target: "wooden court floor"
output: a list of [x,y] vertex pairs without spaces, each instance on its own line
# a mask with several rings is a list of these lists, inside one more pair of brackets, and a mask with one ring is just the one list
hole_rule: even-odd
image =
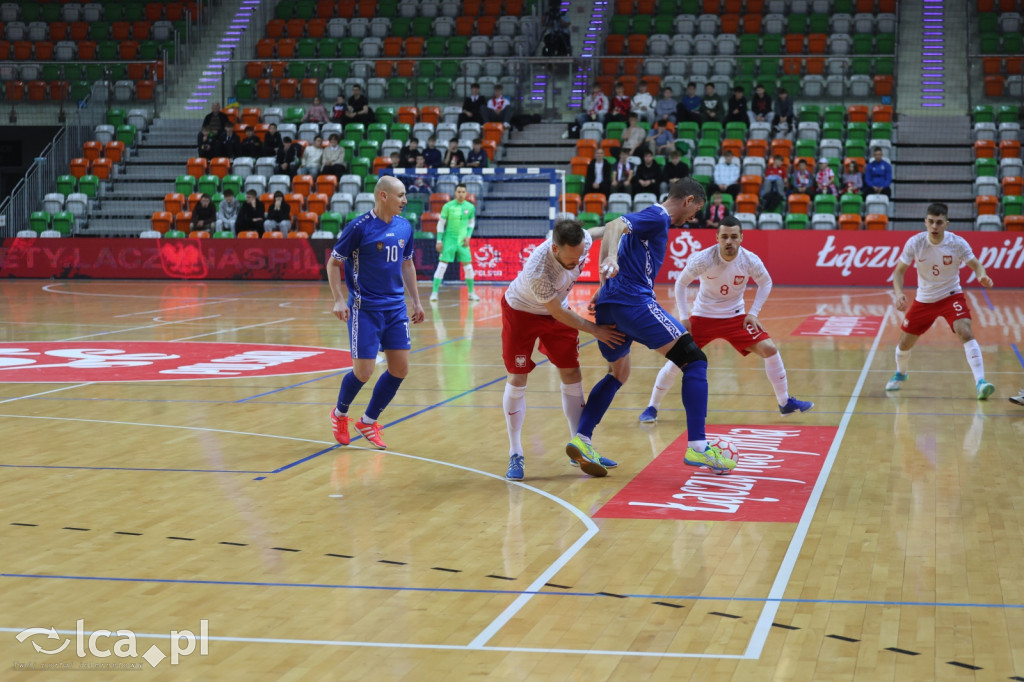
[[[791,521],[768,517],[731,521],[618,518],[599,511],[629,486],[686,430],[677,389],[668,395],[657,425],[638,424],[661,359],[634,348],[632,373],[594,437],[597,448],[621,463],[606,479],[590,479],[568,464],[557,374],[545,363],[530,378],[525,432],[526,481],[504,481],[508,445],[501,408],[500,287],[478,287],[485,300],[470,306],[459,287],[448,287],[414,332],[411,373],[382,419],[388,452],[335,445],[327,418],[341,379],[340,371],[160,381],[92,381],[70,370],[47,383],[6,382],[19,345],[46,342],[82,349],[94,342],[156,341],[169,354],[186,342],[346,348],[344,327],[331,316],[327,283],[225,282],[0,281],[0,605],[0,680],[30,679],[43,665],[100,666],[135,663],[147,679],[252,680],[1024,680],[1024,410],[1006,401],[1023,385],[1024,296],[1020,290],[971,291],[968,296],[995,396],[979,404],[961,346],[937,325],[915,348],[910,380],[899,394],[885,395],[899,324],[882,289],[776,288],[761,318],[783,351],[792,394],[817,403],[813,412],[782,420],[759,358],[742,357],[720,341],[709,346],[710,425],[827,429],[812,492],[791,504]],[[797,336],[792,333],[811,316],[885,317],[877,331],[863,336]],[[151,665],[140,657],[101,654],[132,643],[127,634],[93,633],[131,630],[140,656],[152,647],[170,656],[172,631],[199,634],[206,620],[207,648]],[[581,348],[586,389],[605,372],[596,346]],[[358,396],[354,413],[369,399],[370,385]]]

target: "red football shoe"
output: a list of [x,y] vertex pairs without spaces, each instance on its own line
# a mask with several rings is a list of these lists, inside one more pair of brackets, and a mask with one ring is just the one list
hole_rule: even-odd
[[357,420],[355,424],[358,431],[373,447],[380,449],[386,449],[386,445],[381,437],[381,425],[376,421],[371,424],[364,424],[361,420]]
[[331,410],[331,421],[333,434],[338,443],[342,445],[349,445],[350,441],[349,426],[350,418],[347,416],[336,416],[334,407]]

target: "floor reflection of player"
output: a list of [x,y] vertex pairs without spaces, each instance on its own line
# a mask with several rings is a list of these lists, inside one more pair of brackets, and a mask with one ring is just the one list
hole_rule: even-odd
[[438,386],[442,388],[455,388],[459,390],[468,390],[471,386],[472,368],[466,355],[466,346],[460,341],[471,341],[474,334],[474,316],[476,307],[469,305],[459,305],[459,314],[463,316],[461,340],[449,342],[450,338],[445,320],[444,313],[451,309],[451,305],[441,309],[433,300],[430,305],[437,342],[440,346],[441,362],[435,364]]
[[[789,395],[786,371],[778,349],[757,318],[772,289],[772,281],[760,258],[741,246],[743,236],[741,223],[734,216],[726,216],[717,227],[718,243],[691,256],[675,284],[675,293],[679,318],[701,348],[714,339],[724,339],[743,355],[754,353],[764,359],[766,373],[775,393],[781,414],[785,416],[813,409],[813,403],[796,399]],[[660,370],[654,385],[649,405],[638,418],[643,423],[655,423],[661,402],[681,370],[670,360]],[[758,289],[749,313],[745,312],[744,291],[751,280],[757,283]],[[687,287],[693,279],[699,279],[700,285],[692,312],[687,300]]]

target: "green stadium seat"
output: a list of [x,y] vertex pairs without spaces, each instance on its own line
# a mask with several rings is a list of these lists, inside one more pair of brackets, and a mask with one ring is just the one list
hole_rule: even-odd
[[1000,105],[997,114],[997,123],[1011,123],[1018,122],[1020,117],[1020,107],[1015,105]]
[[396,123],[391,126],[390,133],[391,139],[401,140],[403,143],[407,142],[411,134],[411,125],[404,123]]
[[762,45],[761,52],[762,54],[771,55],[781,54],[783,51],[783,36],[780,34],[767,34],[762,37]]
[[455,57],[464,57],[468,55],[468,45],[469,37],[456,35],[449,38],[448,43],[448,55]]
[[895,34],[878,34],[875,38],[875,49],[878,54],[894,54],[895,50]]
[[716,122],[706,122],[701,125],[701,142],[713,140],[717,142],[721,140],[724,132],[724,127],[722,123]]
[[989,158],[980,158],[975,160],[974,164],[976,177],[998,177],[998,163],[995,159]]
[[361,141],[358,148],[358,153],[360,157],[375,158],[378,154],[380,145],[377,141],[370,139]]
[[60,232],[64,236],[70,236],[73,228],[75,219],[73,214],[69,211],[63,211],[54,215],[52,221],[51,229]]
[[240,197],[244,181],[242,177],[238,175],[229,174],[223,177],[221,184],[222,190],[225,192],[230,189],[234,193],[236,197]]
[[388,137],[388,125],[383,123],[378,122],[369,125],[366,134],[367,139],[374,141],[379,145],[385,141]]
[[846,112],[844,105],[832,104],[824,106],[824,124],[833,123],[843,124]]
[[425,56],[430,57],[441,57],[446,55],[446,38],[442,36],[431,36],[427,38],[425,45]]
[[308,68],[308,63],[304,61],[293,60],[289,60],[285,71],[286,77],[300,79],[305,78]]
[[432,85],[432,91],[434,99],[443,100],[452,99],[452,85],[451,78],[438,78],[433,80]]
[[79,192],[85,194],[90,198],[94,198],[98,196],[100,181],[98,177],[94,175],[89,174],[79,178]]
[[835,215],[838,202],[837,196],[827,193],[823,193],[815,196],[814,199],[814,212]]
[[1014,216],[1024,215],[1024,197],[1018,196],[1004,196],[1002,199],[1002,212],[1003,216],[1016,215]]
[[65,197],[72,193],[76,193],[77,181],[73,175],[62,175],[57,178],[56,188],[58,192],[64,195]]
[[188,236],[185,232],[175,229],[171,229],[164,233],[163,238],[167,239],[172,238],[185,238]]
[[325,212],[320,219],[320,230],[330,232],[336,235],[340,233],[345,223],[345,218],[340,212]]
[[567,174],[565,177],[565,192],[572,194],[577,194],[581,196],[585,193],[584,190],[585,176],[574,174]]
[[883,122],[879,122],[877,123],[872,123],[870,130],[871,131],[870,135],[871,139],[879,139],[892,140],[893,128],[891,123]]
[[341,57],[350,58],[355,58],[360,56],[361,39],[357,38],[347,37],[340,40],[339,54]]
[[867,154],[867,143],[863,141],[853,140],[848,139],[844,146],[844,156],[849,157],[866,158]]
[[116,139],[121,142],[122,142],[128,147],[134,147],[137,133],[136,126],[129,124],[124,124],[116,127]]
[[874,40],[872,34],[855,34],[853,37],[853,54],[858,55],[871,55],[874,51]]
[[387,90],[389,99],[400,99],[405,97],[409,90],[408,79],[399,77],[388,78]]
[[363,140],[366,132],[364,123],[351,123],[344,126],[344,139],[359,143]]
[[208,174],[200,177],[198,181],[198,190],[200,193],[212,195],[220,191],[220,178],[215,175]]
[[861,122],[852,122],[847,124],[847,132],[846,139],[867,142],[869,129],[867,123]]
[[975,105],[973,111],[973,118],[975,123],[990,123],[995,122],[995,108],[990,105]]
[[233,239],[235,236],[234,232],[229,230],[222,230],[214,232],[212,236],[213,238],[228,239]]
[[864,202],[864,200],[862,196],[858,194],[843,194],[840,198],[840,212],[843,214],[854,214],[858,215],[862,214]]
[[300,124],[305,115],[305,111],[304,107],[294,106],[286,108],[283,120],[284,123]]
[[240,102],[252,102],[255,98],[255,88],[256,84],[255,80],[246,78],[237,81],[235,87],[235,98]]
[[396,111],[394,107],[390,106],[380,106],[375,109],[376,118],[378,123],[384,124],[390,127],[393,123],[396,117]]
[[821,107],[818,105],[805,104],[798,107],[798,118],[800,122],[812,122],[821,123]]
[[125,109],[121,108],[112,108],[107,110],[106,115],[106,123],[115,127],[115,128],[125,123],[126,113]]
[[745,140],[747,135],[748,126],[746,123],[738,122],[728,122],[725,127],[725,139],[732,139]]
[[364,191],[369,191],[365,186],[365,178],[371,174],[372,160],[367,157],[357,157],[352,160],[350,167],[351,174],[359,175],[364,177]]
[[805,214],[788,214],[785,218],[785,229],[800,229],[804,230],[808,228],[809,220],[809,216]]
[[817,141],[808,139],[798,139],[795,143],[794,153],[796,157],[813,157],[817,156],[817,151],[818,145]]
[[596,227],[602,224],[601,219],[601,215],[590,212],[582,212],[577,215],[577,219],[582,225],[584,229],[592,227]]
[[794,34],[804,34],[808,33],[808,16],[803,13],[790,13],[787,18],[787,33]]
[[175,192],[187,196],[196,191],[196,178],[191,175],[178,175],[175,181]]
[[30,229],[35,230],[37,233],[49,229],[51,215],[45,211],[35,211],[30,214]]

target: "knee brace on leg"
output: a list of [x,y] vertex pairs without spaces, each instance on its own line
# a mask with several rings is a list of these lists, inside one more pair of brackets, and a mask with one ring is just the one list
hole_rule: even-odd
[[678,367],[683,368],[690,363],[700,361],[707,362],[707,357],[703,352],[696,344],[690,334],[684,334],[666,354],[666,358]]
[[439,262],[435,271],[434,275],[434,279],[443,279],[447,269],[447,263],[443,262]]
[[468,263],[463,265],[463,274],[465,279],[470,280],[474,279],[474,271],[471,264]]

